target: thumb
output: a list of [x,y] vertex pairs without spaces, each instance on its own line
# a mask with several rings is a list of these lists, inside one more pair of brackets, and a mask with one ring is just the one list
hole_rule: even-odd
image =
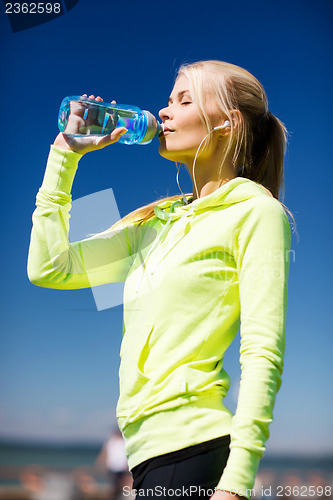
[[115,129],[112,133],[102,137],[97,141],[97,144],[99,148],[103,148],[104,147],[112,144],[118,141],[122,135],[124,135],[128,130],[128,129],[124,127],[120,127]]

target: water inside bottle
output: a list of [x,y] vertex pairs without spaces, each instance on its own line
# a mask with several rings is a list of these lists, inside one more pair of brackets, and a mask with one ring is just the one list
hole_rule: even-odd
[[77,101],[71,100],[64,103],[61,107],[59,114],[59,128],[64,134],[73,136],[92,135],[106,135],[111,133],[116,128],[119,119],[117,111],[106,107],[102,104],[88,102],[84,100]]

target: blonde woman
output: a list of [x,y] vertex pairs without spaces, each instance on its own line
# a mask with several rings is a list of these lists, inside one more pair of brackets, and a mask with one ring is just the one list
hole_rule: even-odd
[[[120,396],[117,408],[118,423],[125,439],[127,456],[138,496],[207,498],[214,496],[250,498],[259,462],[264,452],[276,395],[281,383],[285,342],[285,325],[290,228],[284,208],[278,199],[283,177],[283,159],[285,147],[285,127],[268,109],[265,91],[256,78],[241,67],[218,61],[202,61],[180,67],[168,104],[159,114],[165,130],[160,139],[159,153],[165,158],[186,165],[193,180],[193,193],[173,196],[158,200],[133,212],[107,231],[79,242],[69,243],[67,236],[72,183],[82,154],[115,143],[127,129],[118,128],[108,136],[83,140],[59,134],[51,148],[43,184],[37,196],[37,207],[34,213],[28,268],[30,280],[37,285],[54,288],[80,288],[124,280],[124,335],[121,349]],[[223,366],[225,352],[236,336],[240,325],[241,336],[240,359],[242,372],[237,408],[234,416],[223,402],[231,382]]]

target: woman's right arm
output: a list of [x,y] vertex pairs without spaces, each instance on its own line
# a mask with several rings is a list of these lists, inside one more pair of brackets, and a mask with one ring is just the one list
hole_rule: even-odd
[[[117,141],[127,129],[117,128],[109,136],[85,138],[70,137],[59,134],[51,148],[42,185],[37,195],[36,202],[36,209],[33,215],[33,224],[28,259],[28,275],[31,282],[39,286],[65,289],[84,288],[112,282],[124,281],[131,266],[133,257],[131,249],[133,234],[129,237],[129,232],[126,228],[110,230],[87,239],[70,244],[68,238],[71,201],[71,189],[80,158],[87,152],[104,147]],[[79,119],[78,115],[74,115],[72,120]]]
[[71,205],[71,189],[78,163],[81,156],[73,151],[65,151],[53,145],[50,152],[43,182],[36,198],[36,208],[33,214],[33,224],[28,259],[28,275],[31,282],[41,287],[68,289],[89,287],[107,283],[125,280],[132,263],[131,243],[127,229],[111,230],[84,240],[70,243],[68,239],[70,211]]

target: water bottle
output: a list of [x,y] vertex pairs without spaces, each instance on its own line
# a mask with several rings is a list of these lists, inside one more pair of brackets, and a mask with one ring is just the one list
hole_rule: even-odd
[[163,132],[163,127],[149,111],[142,110],[137,106],[107,103],[79,96],[67,96],[61,103],[58,118],[58,126],[60,131],[66,135],[78,137],[93,135],[101,136],[109,134],[117,127],[125,127],[129,130],[123,135],[122,135],[118,142],[129,145],[134,144],[149,144],[153,138],[159,135]]

